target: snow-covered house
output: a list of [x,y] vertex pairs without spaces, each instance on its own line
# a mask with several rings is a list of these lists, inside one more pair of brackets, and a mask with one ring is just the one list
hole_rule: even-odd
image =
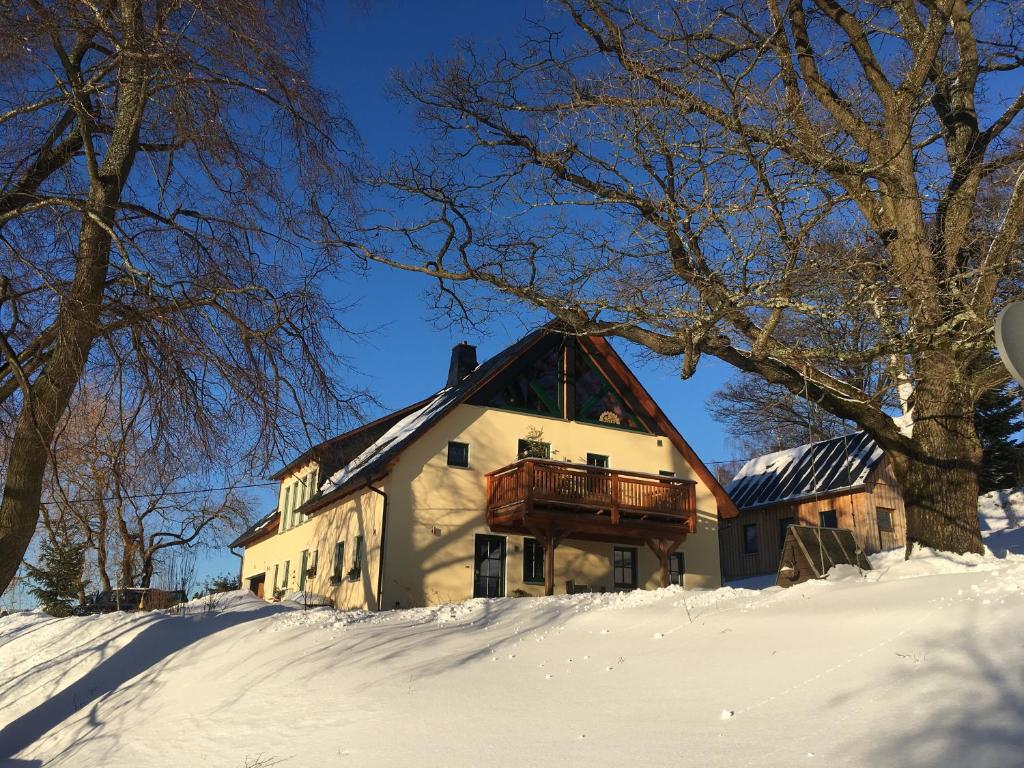
[[862,551],[871,553],[904,545],[906,527],[904,503],[889,462],[883,451],[866,432],[847,435],[753,458],[746,463],[725,488],[741,513],[722,526],[719,535],[724,579],[742,578],[776,572],[787,527],[792,524],[850,529]]
[[651,587],[675,581],[691,588],[720,585],[718,521],[738,514],[728,495],[604,338],[567,336],[542,327],[479,366],[474,347],[462,343],[453,349],[446,386],[432,396],[324,443],[301,455],[273,476],[280,481],[279,508],[244,533],[231,546],[243,546],[242,582],[262,597],[301,590],[323,596],[338,607],[372,609],[428,605],[474,597]]

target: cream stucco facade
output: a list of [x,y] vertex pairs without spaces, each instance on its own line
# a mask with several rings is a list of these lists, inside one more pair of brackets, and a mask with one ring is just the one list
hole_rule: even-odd
[[[312,563],[316,551],[316,572],[305,584],[307,590],[327,597],[340,608],[388,609],[466,600],[474,595],[474,547],[477,534],[492,535],[485,516],[486,473],[516,461],[519,440],[541,431],[555,459],[585,464],[588,452],[608,456],[610,468],[655,474],[665,470],[696,482],[698,528],[680,547],[685,563],[684,587],[719,587],[718,504],[712,491],[667,436],[460,403],[403,450],[384,476],[289,528],[284,525],[245,547],[242,568],[243,585],[265,573],[265,596],[271,598],[275,587],[289,591],[299,589],[301,562]],[[563,592],[568,579],[597,590],[613,590],[612,555],[615,544],[565,540],[555,549],[555,592]],[[523,582],[524,537],[505,535],[504,595],[543,595],[543,585]],[[659,586],[657,557],[646,547],[636,547],[638,586],[649,589]],[[469,444],[469,467],[453,467],[446,464],[449,440]],[[309,477],[312,466],[304,465],[282,478],[282,490],[297,479]],[[334,563],[337,543],[343,543],[344,563]],[[359,572],[353,571],[358,541],[362,543]],[[288,566],[288,580],[284,582],[285,562]]]

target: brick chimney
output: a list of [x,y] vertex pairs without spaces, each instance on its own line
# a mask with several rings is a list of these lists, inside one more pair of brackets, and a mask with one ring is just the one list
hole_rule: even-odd
[[477,366],[476,347],[464,341],[452,347],[451,359],[447,382],[447,387],[455,386],[473,371]]

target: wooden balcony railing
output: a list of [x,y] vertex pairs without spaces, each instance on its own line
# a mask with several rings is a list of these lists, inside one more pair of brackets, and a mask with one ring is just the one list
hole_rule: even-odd
[[695,481],[539,459],[524,459],[487,474],[487,510],[489,517],[503,510],[518,508],[528,512],[543,508],[572,512],[606,513],[609,523],[616,524],[627,520],[686,525],[690,531],[694,530],[696,510]]

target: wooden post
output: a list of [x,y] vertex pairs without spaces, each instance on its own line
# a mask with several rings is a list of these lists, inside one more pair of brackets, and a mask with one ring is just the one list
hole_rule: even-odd
[[618,525],[621,519],[620,508],[620,487],[619,476],[617,472],[612,472],[610,477],[611,515],[611,521],[613,525]]
[[648,539],[647,543],[649,547],[658,558],[661,586],[666,587],[670,586],[670,578],[668,566],[668,559],[678,548],[682,544],[682,540],[666,541],[654,539]]
[[668,556],[663,546],[658,553],[659,558],[661,586],[664,588],[670,586],[670,579],[668,567]]
[[525,472],[526,490],[525,498],[528,511],[532,511],[534,498],[534,462],[531,460],[527,460],[524,465]]

